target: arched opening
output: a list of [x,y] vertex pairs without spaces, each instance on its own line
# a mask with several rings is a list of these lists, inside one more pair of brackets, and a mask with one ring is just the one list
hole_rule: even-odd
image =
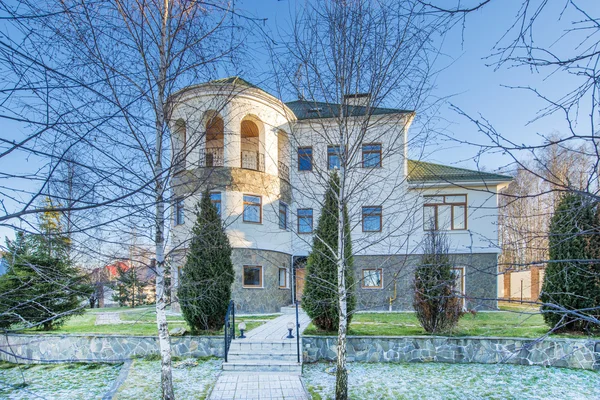
[[187,139],[186,134],[186,122],[182,119],[178,119],[175,124],[172,135],[172,149],[173,153],[172,162],[174,172],[178,172],[184,170],[186,167]]
[[279,130],[277,135],[278,141],[278,165],[279,177],[289,182],[290,149],[289,138],[287,133],[282,130]]
[[261,137],[260,139],[261,134],[258,122],[251,119],[244,119],[241,123],[241,168],[250,169],[264,172],[264,155],[260,152]]
[[215,112],[210,112],[206,114],[206,122],[205,126],[206,132],[206,136],[204,154],[200,154],[200,161],[204,160],[204,166],[209,167],[222,167],[224,164],[223,148],[224,150],[224,123],[222,118]]

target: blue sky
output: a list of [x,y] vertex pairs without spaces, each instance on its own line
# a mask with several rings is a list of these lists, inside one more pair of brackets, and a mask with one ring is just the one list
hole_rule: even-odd
[[[431,94],[438,98],[448,98],[448,103],[439,110],[438,129],[443,129],[458,140],[473,142],[485,142],[484,138],[471,123],[450,109],[450,102],[475,117],[482,116],[491,121],[500,133],[520,143],[540,143],[540,135],[547,135],[553,132],[567,132],[563,116],[555,115],[527,124],[545,104],[530,93],[507,88],[502,86],[533,86],[554,99],[564,93],[565,88],[572,87],[575,79],[560,73],[547,77],[548,71],[536,72],[523,67],[495,69],[485,65],[491,61],[485,59],[491,52],[493,47],[514,21],[521,0],[495,0],[481,10],[469,16],[463,30],[458,26],[446,36],[442,49],[444,55],[437,66],[443,69],[437,77],[435,91]],[[277,40],[278,32],[287,30],[296,8],[301,7],[306,0],[236,0],[235,6],[241,11],[266,20],[264,27]],[[571,20],[568,14],[564,16],[563,21],[558,20],[559,8],[562,2],[553,2],[542,16],[536,31],[538,44],[558,49],[575,47],[568,40],[553,44]],[[439,145],[429,147],[427,160],[470,168],[476,168],[475,156],[477,148],[458,144],[458,142],[447,141]],[[253,51],[254,59],[241,75],[248,78],[264,76],[269,72],[266,52],[257,38],[247,43]],[[34,171],[38,165],[37,160],[17,154],[0,160],[0,170],[12,169]],[[499,154],[485,156],[478,165],[489,171],[494,171],[510,162],[510,158]],[[27,128],[3,121],[1,136],[15,139],[27,132]],[[10,230],[0,227],[0,237],[9,234]],[[6,33],[7,27],[0,25],[0,31]],[[595,0],[588,0],[581,3],[594,4]]]
[[[460,108],[475,118],[483,117],[492,122],[497,131],[519,143],[536,144],[542,141],[541,136],[557,132],[566,132],[565,119],[559,114],[528,124],[546,104],[533,94],[524,90],[511,89],[504,86],[531,86],[541,90],[545,95],[556,98],[563,94],[566,87],[572,87],[574,79],[562,74],[547,76],[550,71],[531,71],[525,67],[516,68],[485,66],[492,61],[484,59],[492,53],[494,46],[515,20],[521,4],[521,0],[497,1],[492,2],[481,10],[469,15],[464,26],[459,25],[446,36],[442,48],[444,56],[439,59],[438,67],[443,69],[436,78],[436,90],[431,94],[437,98],[447,98],[447,103],[440,110],[438,127],[458,140],[479,143],[485,142],[484,136],[478,132],[475,126],[450,108],[450,103]],[[306,0],[238,0],[235,6],[251,15],[267,19],[265,26],[277,40],[279,31],[285,31],[297,7],[302,7]],[[536,30],[536,44],[559,50],[564,46],[573,48],[576,44],[564,39],[558,43],[554,43],[569,25],[573,14],[568,12],[559,20],[562,2],[550,2],[540,17]],[[478,168],[474,157],[478,148],[447,140],[441,144],[428,148],[427,160],[470,168]],[[479,160],[479,167],[491,171],[505,166],[512,161],[510,157],[494,154]],[[257,59],[262,60],[262,52],[257,46]],[[595,1],[582,1],[577,4],[593,4]],[[260,69],[263,63],[259,62],[252,67]],[[456,2],[441,2],[440,4],[452,4]],[[253,75],[257,71],[249,71],[248,75]]]

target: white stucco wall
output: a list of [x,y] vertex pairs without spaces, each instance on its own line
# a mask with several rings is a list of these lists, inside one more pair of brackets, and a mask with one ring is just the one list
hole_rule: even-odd
[[[327,168],[327,144],[337,144],[338,127],[329,119],[294,121],[290,110],[276,99],[257,89],[249,89],[233,94],[228,90],[207,86],[180,96],[172,121],[185,120],[189,147],[187,165],[198,165],[199,149],[204,147],[203,133],[206,113],[212,110],[217,111],[224,120],[225,166],[240,168],[240,127],[243,119],[252,119],[260,129],[260,152],[264,154],[265,174],[278,176],[278,154],[287,153],[279,148],[278,135],[281,130],[289,136],[288,160],[284,160],[290,168],[293,201],[288,206],[288,230],[279,229],[279,191],[270,188],[268,194],[249,192],[245,194],[262,194],[263,203],[262,224],[243,223],[243,193],[229,190],[221,194],[222,214],[232,246],[279,251],[297,255],[307,255],[312,243],[312,235],[296,235],[297,220],[296,211],[300,208],[310,208],[314,210],[312,225],[316,228],[329,172]],[[454,253],[498,253],[497,230],[497,198],[495,186],[486,187],[469,184],[458,187],[423,187],[409,186],[406,177],[406,148],[408,129],[412,120],[412,114],[395,114],[373,118],[365,136],[358,139],[361,131],[358,125],[349,127],[352,138],[348,150],[351,167],[347,172],[347,189],[350,200],[348,212],[351,222],[354,252],[359,255],[382,254],[408,254],[419,253],[423,234],[423,195],[442,194],[466,194],[468,205],[467,231],[448,231]],[[195,217],[192,211],[199,198],[196,194],[185,199],[185,225],[172,226],[172,244],[176,246],[188,239]],[[382,206],[382,232],[362,233],[362,206]],[[362,143],[382,143],[382,168],[362,168]],[[313,171],[298,171],[297,147],[313,146]]]

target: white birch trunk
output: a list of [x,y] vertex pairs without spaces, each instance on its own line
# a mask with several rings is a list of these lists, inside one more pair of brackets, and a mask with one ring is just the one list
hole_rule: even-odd
[[154,170],[156,203],[156,236],[155,240],[156,252],[156,268],[157,272],[156,283],[156,313],[160,353],[161,357],[161,391],[163,400],[175,400],[173,386],[171,364],[171,346],[166,315],[165,288],[164,229],[165,220],[164,215],[165,210],[163,194],[165,181],[162,163],[164,130],[166,126],[165,105],[166,105],[165,90],[167,71],[166,53],[167,49],[168,25],[170,10],[169,0],[164,0],[162,15],[163,23],[161,33],[160,62],[158,74],[159,78],[157,84],[157,102],[155,106],[156,118],[156,157]]
[[[347,295],[345,273],[346,266],[345,251],[345,242],[346,238],[344,229],[345,223],[344,205],[345,205],[344,181],[345,177],[345,157],[341,160],[340,171],[340,182],[338,202],[338,232],[337,265],[337,279],[339,318],[337,350],[336,385],[336,400],[347,400],[348,396],[348,378],[346,364],[347,332],[348,327],[347,324]],[[340,144],[344,142],[343,133],[340,136]],[[342,154],[345,154],[345,150],[342,144]]]

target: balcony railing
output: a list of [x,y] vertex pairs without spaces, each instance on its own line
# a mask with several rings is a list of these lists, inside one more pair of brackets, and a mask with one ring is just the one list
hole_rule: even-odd
[[289,182],[289,172],[290,174],[289,166],[288,166],[284,163],[280,161],[279,160],[278,165],[279,177],[284,180],[288,182]]
[[223,148],[214,147],[216,148],[212,148],[200,149],[199,154],[199,167],[223,167],[224,163]]
[[252,151],[241,151],[241,168],[259,171],[264,172],[265,170],[264,155],[258,152]]

